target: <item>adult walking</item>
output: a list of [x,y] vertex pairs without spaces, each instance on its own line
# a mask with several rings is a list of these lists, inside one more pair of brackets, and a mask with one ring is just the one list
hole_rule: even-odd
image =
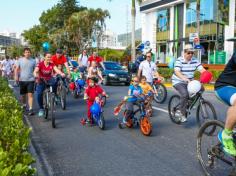
[[15,76],[17,83],[19,80],[20,90],[20,94],[22,99],[23,107],[25,110],[26,108],[26,98],[28,98],[28,106],[29,108],[28,115],[32,115],[34,114],[33,109],[33,101],[34,85],[34,81],[35,81],[33,73],[36,63],[34,59],[32,58],[31,57],[31,52],[30,48],[24,48],[24,57],[20,58],[16,64]]
[[86,50],[83,50],[82,54],[79,55],[78,59],[79,69],[82,77],[84,77],[84,73],[88,67],[88,55]]

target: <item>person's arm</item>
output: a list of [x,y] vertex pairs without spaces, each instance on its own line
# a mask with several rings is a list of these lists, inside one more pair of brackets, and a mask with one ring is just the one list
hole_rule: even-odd
[[102,81],[103,79],[102,74],[100,70],[98,70],[98,76],[99,76]]
[[100,64],[105,71],[105,67],[103,61],[101,61]]
[[197,65],[197,70],[201,73],[205,72],[207,70],[199,63],[198,67]]
[[[54,66],[53,69],[57,74],[59,74],[63,77],[65,77],[65,75],[62,71],[57,68],[57,66]],[[36,66],[36,68],[37,68],[37,67]]]
[[92,67],[89,67],[88,70],[88,77],[91,77],[92,73],[91,75],[92,69]]
[[34,77],[38,77],[39,75],[39,67],[35,67],[35,68],[33,73]]
[[15,73],[15,81],[18,82],[19,82],[19,78],[20,66],[18,61],[16,64],[16,66],[14,71]]
[[66,68],[67,72],[69,76],[71,75],[70,70],[70,69],[67,62],[64,63],[64,64]]
[[190,82],[190,81],[185,75],[184,76],[180,70],[177,70],[175,69],[174,73],[176,73],[174,74],[182,80],[186,82]]
[[138,73],[138,75],[137,75],[139,79],[141,79],[141,75],[143,68],[143,62],[141,62],[139,66]]
[[81,55],[80,54],[77,60],[80,67],[82,66],[81,57],[83,56]]

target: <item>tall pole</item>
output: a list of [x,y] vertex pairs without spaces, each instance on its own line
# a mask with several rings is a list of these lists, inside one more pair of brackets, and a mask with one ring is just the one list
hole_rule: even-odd
[[135,55],[136,57],[135,48],[135,19],[136,13],[135,4],[135,0],[132,0],[131,17],[132,15],[132,25],[131,40],[132,40],[131,43],[131,57],[132,61],[135,61]]
[[[196,11],[196,16],[197,30],[199,41],[198,45],[199,43],[200,45],[200,0],[197,0]],[[199,49],[197,52],[197,53],[200,64],[201,62],[201,53]]]

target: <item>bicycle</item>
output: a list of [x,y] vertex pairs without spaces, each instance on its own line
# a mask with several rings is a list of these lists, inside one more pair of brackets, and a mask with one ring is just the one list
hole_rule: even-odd
[[48,119],[49,116],[52,122],[52,127],[55,128],[56,126],[55,121],[55,117],[54,113],[55,109],[55,93],[53,91],[53,87],[50,85],[49,85],[47,81],[41,78],[40,77],[41,82],[42,80],[46,86],[46,88],[43,92],[43,105],[45,112],[45,119]]
[[[98,126],[101,130],[104,130],[105,128],[105,121],[103,113],[104,112],[102,108],[105,106],[106,98],[108,97],[104,96],[98,96],[95,100],[93,105],[90,108],[91,115],[93,123],[94,124]],[[85,125],[86,123],[85,119],[82,119],[81,121],[82,125]]]
[[[224,123],[218,120],[212,120],[204,123],[199,130],[197,137],[197,158],[201,165],[206,176],[220,175],[219,176],[225,175],[230,171],[229,175],[234,176],[236,175],[236,157],[230,155],[225,153],[223,149],[222,143],[218,140],[218,133],[224,129]],[[235,131],[233,135],[234,141],[235,145],[236,143],[236,135]]]
[[153,81],[152,86],[154,91],[158,93],[155,96],[154,94],[154,99],[156,103],[164,103],[167,97],[167,90],[164,84],[162,84],[160,79],[156,78],[154,78]]
[[61,106],[62,110],[65,110],[66,108],[66,99],[67,89],[64,84],[64,81],[63,81],[61,76],[57,76],[57,79],[60,79],[58,80],[57,91],[57,95],[60,101]]
[[[129,119],[127,119],[127,123],[124,124],[122,121],[123,117],[122,118],[121,120],[118,118],[119,121],[118,126],[120,129],[124,129],[125,127],[130,128],[131,128],[134,126],[139,126],[140,128],[141,133],[146,136],[150,136],[152,132],[152,125],[150,119],[151,118],[147,115],[144,102],[145,100],[146,99],[142,97],[141,96],[135,105],[139,108],[134,111]],[[118,115],[121,109],[121,107],[119,107],[119,110],[115,108],[114,110],[114,114],[117,115]],[[123,116],[127,116],[126,115],[126,109],[123,114]],[[137,113],[139,113],[141,114],[137,117],[136,118]],[[123,103],[125,100],[121,102]]]
[[[204,88],[203,88],[193,96],[188,99],[185,117],[187,118],[191,113],[191,111],[196,104],[197,104],[196,118],[199,128],[204,121],[211,118],[213,119],[217,119],[216,111],[211,103],[203,98],[203,96]],[[180,95],[173,95],[170,99],[168,105],[168,111],[171,121],[177,124],[181,124],[181,120],[180,115],[181,114],[180,109]],[[211,114],[209,116],[209,114],[211,110]]]

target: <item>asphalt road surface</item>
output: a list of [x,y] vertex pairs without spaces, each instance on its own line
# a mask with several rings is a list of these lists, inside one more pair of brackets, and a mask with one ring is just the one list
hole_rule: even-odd
[[[168,97],[164,104],[159,104],[153,103],[155,110],[152,119],[153,131],[150,137],[143,136],[138,128],[128,129],[118,129],[118,119],[113,115],[113,109],[127,93],[129,87],[125,86],[105,86],[104,88],[110,96],[104,109],[104,115],[106,122],[106,129],[102,132],[97,126],[91,127],[80,125],[80,119],[86,116],[86,106],[85,102],[82,98],[76,99],[68,94],[67,109],[64,111],[58,108],[56,114],[56,129],[51,128],[51,122],[37,117],[37,115],[31,117],[27,117],[27,121],[31,124],[33,129],[32,140],[36,147],[36,151],[45,165],[46,175],[63,176],[90,176],[94,175],[99,176],[157,176],[197,176],[204,175],[196,157],[196,137],[198,130],[194,109],[187,122],[181,125],[177,125],[171,122],[167,113],[167,106],[169,98],[175,92],[171,89],[168,89]],[[214,93],[206,92],[205,96],[215,107],[219,119],[224,120],[225,113],[227,107],[223,104],[215,97]]]

